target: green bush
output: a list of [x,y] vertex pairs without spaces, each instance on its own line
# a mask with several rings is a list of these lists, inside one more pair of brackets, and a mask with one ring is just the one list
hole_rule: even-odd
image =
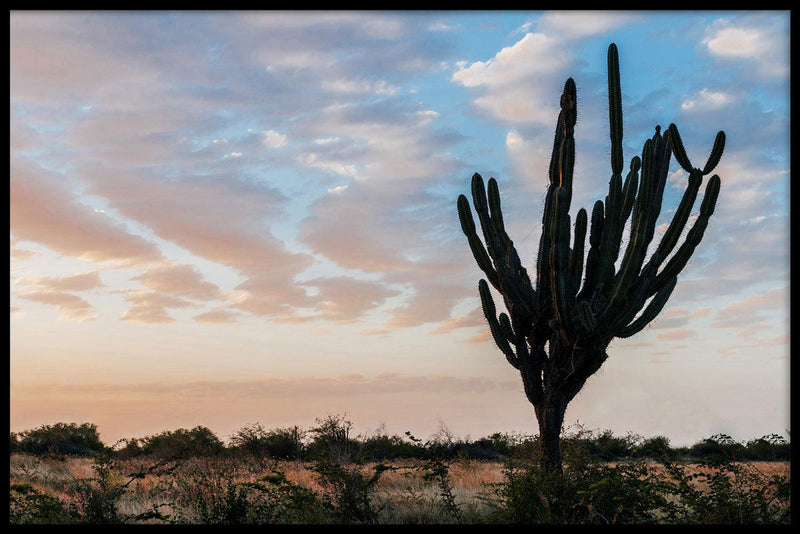
[[374,493],[375,487],[382,473],[390,468],[382,464],[374,465],[372,475],[368,477],[364,475],[358,465],[347,467],[337,463],[324,460],[316,463],[313,470],[318,474],[318,479],[323,489],[323,495],[324,501],[333,514],[337,524],[373,524],[377,522],[379,508],[375,504]]
[[35,429],[12,435],[12,451],[37,455],[52,455],[57,457],[61,455],[76,456],[89,456],[97,454],[106,450],[105,445],[100,440],[96,425],[89,423],[78,425],[74,423],[58,423],[54,425],[44,425]]
[[242,467],[238,460],[219,458],[207,459],[205,464],[188,462],[176,475],[174,486],[170,490],[170,495],[175,499],[176,513],[170,522],[182,524],[188,523],[217,525],[226,524],[316,524],[333,522],[330,507],[312,490],[290,482],[282,472],[273,470],[250,481],[246,480],[238,481],[236,475],[242,475]]
[[704,463],[706,469],[689,471],[686,467],[668,462],[664,464],[671,479],[672,490],[680,505],[672,508],[667,516],[670,523],[693,524],[789,524],[791,519],[791,480],[781,475],[766,476],[752,466],[715,457],[715,459]]
[[656,460],[669,459],[675,459],[677,456],[675,450],[670,447],[670,439],[664,436],[656,436],[642,440],[640,444],[633,449],[633,457],[643,457]]
[[425,448],[414,443],[410,443],[400,436],[394,435],[390,436],[383,434],[367,437],[360,445],[360,459],[365,460],[380,461],[389,459],[408,458],[424,458],[426,453]]
[[[684,466],[666,460],[656,463],[639,460],[631,460],[613,465],[599,461],[585,449],[573,448],[565,457],[564,475],[548,472],[535,462],[508,461],[504,481],[496,486],[494,507],[489,520],[500,523],[552,524],[789,524],[791,515],[791,483],[789,478],[781,475],[766,476],[753,467],[712,454],[712,459],[702,463],[703,468]],[[711,440],[718,445],[732,445]]]
[[165,431],[156,435],[142,438],[141,453],[163,459],[170,458],[200,456],[212,456],[224,452],[225,447],[221,440],[209,429],[203,426],[198,426],[190,430],[182,428],[172,431]]
[[339,415],[329,415],[322,419],[316,418],[317,426],[311,428],[308,432],[312,438],[306,449],[306,459],[344,463],[352,461],[358,454],[360,447],[359,441],[351,437],[352,422]]
[[304,432],[297,426],[284,429],[274,429],[267,431],[258,423],[238,429],[230,438],[231,447],[248,453],[257,458],[290,459],[296,460],[301,458],[304,448],[303,440]]
[[9,524],[66,524],[78,522],[78,518],[74,509],[56,497],[42,493],[26,483],[10,484],[9,501]]
[[689,449],[689,455],[695,459],[704,460],[716,463],[723,463],[737,459],[742,459],[742,454],[744,446],[732,439],[729,435],[723,434],[717,434],[696,443]]
[[791,450],[790,445],[785,438],[776,434],[769,434],[757,439],[750,440],[745,445],[742,453],[746,459],[753,460],[762,460],[769,461],[790,460],[791,456]]

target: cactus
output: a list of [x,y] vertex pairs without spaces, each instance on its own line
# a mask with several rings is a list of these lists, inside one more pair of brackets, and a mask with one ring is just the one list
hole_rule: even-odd
[[[574,129],[577,117],[576,87],[572,77],[566,80],[561,98],[549,170],[549,184],[545,199],[535,278],[533,283],[504,227],[498,181],[491,177],[485,189],[483,178],[476,172],[472,178],[472,198],[484,239],[479,238],[467,196],[459,195],[457,205],[461,227],[477,263],[487,278],[479,281],[479,296],[493,339],[510,364],[520,372],[526,396],[533,406],[538,420],[543,465],[561,472],[559,437],[567,405],[608,357],[606,350],[612,340],[637,334],[661,312],[677,283],[678,276],[702,238],[719,196],[720,178],[715,174],[708,180],[699,213],[678,247],[704,177],[711,173],[721,158],[725,142],[725,132],[718,132],[709,157],[702,170],[693,166],[687,155],[677,127],[671,123],[663,135],[658,125],[653,136],[644,142],[641,155],[632,157],[624,179],[622,104],[617,46],[612,43],[608,50],[608,92],[612,174],[606,199],[595,201],[590,218],[583,207],[577,213],[572,233],[570,211],[575,153]],[[688,186],[662,238],[650,254],[672,154],[688,175]],[[501,295],[507,312],[497,313],[490,285]],[[627,221],[631,222],[626,246],[621,250]]]

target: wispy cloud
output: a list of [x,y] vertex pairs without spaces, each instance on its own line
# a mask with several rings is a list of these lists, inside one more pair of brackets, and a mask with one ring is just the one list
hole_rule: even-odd
[[70,256],[96,262],[108,262],[118,266],[141,265],[162,259],[162,253],[155,244],[135,234],[128,232],[124,225],[82,203],[76,194],[68,188],[64,177],[12,157],[10,187],[10,199],[11,231],[17,240],[28,240],[40,243],[55,251]]

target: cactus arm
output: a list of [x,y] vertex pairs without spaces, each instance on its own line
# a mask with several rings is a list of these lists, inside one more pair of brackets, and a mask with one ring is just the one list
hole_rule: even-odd
[[621,88],[618,52],[616,45],[612,42],[608,49],[608,89],[610,134],[611,146],[611,165],[613,174],[621,174],[624,166],[623,159],[622,143],[623,133],[623,126]]
[[639,332],[659,314],[668,300],[677,283],[677,275],[667,282],[667,284],[659,291],[655,295],[640,316],[626,327],[617,333],[617,337],[626,338],[631,336]]
[[463,194],[458,197],[457,205],[459,218],[461,223],[462,230],[468,240],[469,245],[478,266],[486,275],[488,279],[496,289],[500,290],[500,283],[498,274],[492,265],[491,260],[483,244],[478,237],[476,233],[476,229],[468,201]]
[[630,232],[630,238],[618,273],[613,282],[609,302],[609,308],[603,315],[613,314],[622,307],[627,299],[626,293],[639,275],[649,243],[647,239],[647,229],[650,219],[655,217],[650,211],[651,199],[654,187],[653,148],[652,140],[648,139],[645,143],[642,158],[642,170],[641,187],[633,209],[633,219]]
[[700,186],[702,181],[702,176],[698,170],[694,169],[690,173],[688,185],[670,224],[656,249],[662,258],[666,258],[672,251],[676,244],[688,220]]
[[574,330],[571,318],[571,310],[574,304],[574,294],[568,286],[570,278],[568,271],[569,243],[570,238],[569,215],[566,211],[567,194],[565,188],[559,187],[554,193],[555,200],[550,238],[551,242],[550,257],[550,280],[552,295],[552,302],[555,318],[558,323],[557,330],[567,343],[574,341],[570,335]]
[[623,228],[625,222],[629,218],[633,208],[637,192],[639,179],[638,174],[641,167],[641,160],[638,155],[631,159],[630,169],[623,186],[623,203],[620,211],[619,222],[620,228]]
[[[667,131],[671,148],[676,158],[680,165],[686,172],[690,172],[693,168],[685,149],[677,127],[673,122],[669,127]],[[725,147],[726,137],[724,131],[718,131],[708,159],[702,171],[703,176],[710,174],[719,162]]]
[[711,173],[720,161],[724,149],[726,138],[724,131],[719,131],[716,136],[711,152],[702,172],[704,176]]
[[687,172],[691,172],[693,168],[686,152],[680,135],[677,126],[673,123],[671,123],[667,130],[667,133],[671,149],[675,156],[676,160],[683,169]]
[[584,257],[584,249],[587,226],[587,214],[585,209],[581,208],[576,217],[574,239],[573,247],[570,252],[569,260],[568,275],[570,283],[570,292],[576,295],[581,287]]
[[661,212],[661,207],[669,169],[669,164],[671,157],[671,152],[667,138],[660,133],[660,126],[656,125],[653,138],[654,176],[655,189],[651,200],[650,210],[653,215],[647,227],[647,235],[646,239],[649,244],[652,241],[658,216]]
[[604,220],[604,206],[602,201],[598,200],[594,204],[592,212],[589,240],[590,248],[586,258],[585,280],[583,287],[578,295],[578,300],[582,300],[590,298],[597,287],[600,272],[601,256],[600,244],[602,240]]
[[504,331],[499,322],[496,316],[496,309],[487,282],[482,279],[479,282],[479,292],[483,311],[489,325],[491,334],[498,347],[505,356],[507,360],[514,368],[519,369],[519,363],[516,355],[510,345]]
[[714,174],[708,182],[699,215],[688,233],[684,242],[675,253],[660,273],[656,276],[653,287],[656,292],[664,287],[672,277],[676,276],[684,267],[702,238],[710,217],[713,213],[720,189],[720,177]]

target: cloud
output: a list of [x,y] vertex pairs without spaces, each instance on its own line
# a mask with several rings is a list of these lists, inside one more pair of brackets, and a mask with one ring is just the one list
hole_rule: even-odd
[[98,271],[93,271],[69,276],[59,277],[43,277],[31,279],[25,278],[18,280],[19,284],[30,286],[36,286],[42,289],[56,291],[82,291],[100,288],[104,285],[102,282]]
[[222,293],[217,285],[203,280],[202,275],[191,265],[186,264],[180,265],[169,264],[151,267],[132,279],[139,281],[150,289],[180,297],[185,297],[202,300],[222,299]]
[[675,328],[662,333],[658,334],[657,339],[661,341],[668,341],[683,340],[697,337],[697,334],[695,330],[684,328]]
[[386,395],[401,394],[408,395],[424,392],[446,393],[451,392],[480,392],[501,389],[510,385],[512,381],[501,381],[479,378],[459,378],[447,376],[421,376],[387,373],[370,377],[358,374],[350,374],[331,377],[300,377],[292,379],[261,379],[246,381],[227,381],[157,382],[141,383],[133,385],[96,383],[75,385],[67,384],[48,384],[44,386],[27,386],[28,390],[49,387],[71,397],[76,395],[123,396],[127,392],[134,395],[177,396],[189,398],[212,397],[216,398],[233,397],[255,399],[292,399],[305,397],[312,392],[315,397],[342,396],[353,398],[362,395],[373,394]]
[[636,16],[623,12],[572,11],[567,12],[556,11],[543,14],[537,24],[536,31],[528,31],[512,45],[503,48],[492,58],[462,66],[452,74],[451,81],[479,91],[472,103],[477,111],[488,118],[507,125],[552,125],[559,110],[557,96],[553,97],[551,89],[560,87],[566,78],[566,71],[573,64],[575,56],[570,50],[574,42],[593,35],[606,32],[635,20]]
[[104,286],[97,270],[63,277],[23,277],[14,281],[15,294],[21,298],[45,304],[56,306],[61,314],[67,318],[79,321],[96,320],[93,307],[82,297],[74,294],[74,292],[87,291],[103,288]]
[[564,39],[571,39],[605,33],[622,26],[636,21],[639,15],[634,12],[618,11],[568,10],[570,11],[550,11],[543,14],[537,25],[537,30],[552,35],[557,35]]
[[96,318],[93,307],[83,298],[70,293],[59,291],[46,290],[44,291],[37,291],[25,292],[18,294],[21,298],[46,304],[56,306],[62,314],[71,319],[80,321],[93,320]]
[[[93,85],[75,86],[85,91],[77,127],[59,118],[63,146],[72,152],[70,178],[87,187],[85,193],[106,201],[106,210],[127,220],[149,238],[234,269],[244,278],[230,304],[235,310],[286,317],[311,309],[337,321],[361,315],[350,303],[321,310],[323,299],[308,295],[294,280],[322,254],[350,267],[380,272],[414,265],[381,242],[383,227],[401,222],[400,212],[420,196],[432,177],[452,171],[452,162],[434,152],[458,139],[452,132],[434,131],[439,114],[400,93],[400,85],[413,71],[438,69],[449,46],[438,46],[437,31],[418,26],[416,16],[357,13],[261,14],[208,17],[200,13],[176,18],[168,29],[161,19],[134,14],[130,17],[92,14],[37,20],[20,17],[14,30],[37,35],[36,49],[84,50],[88,61],[114,60],[117,65],[137,67],[117,80],[94,72]],[[412,195],[401,194],[385,214],[378,211],[351,228],[339,208],[326,212],[313,206],[307,227],[318,221],[321,227],[302,232],[302,253],[270,231],[271,224],[285,224],[291,199],[269,186],[299,164],[307,182],[297,184],[298,193],[332,190],[338,198],[354,192],[351,183],[330,184],[322,169],[347,178],[397,182],[384,191],[373,187],[374,200],[392,199],[395,192],[411,187]],[[155,267],[134,278],[161,294],[197,299],[215,292],[207,286],[178,289],[179,276]],[[31,90],[30,85],[49,83],[32,72],[20,69],[15,101],[27,106],[33,97],[63,109],[57,94]],[[147,305],[146,297],[137,296],[136,307],[124,317],[157,321],[168,320],[163,306]],[[325,239],[342,236],[351,241],[363,266],[339,252],[341,241]],[[198,51],[196,47],[200,35],[228,44]],[[169,49],[148,55],[163,46],[144,36],[164,34]],[[270,149],[260,164],[253,158],[259,144]],[[430,40],[401,39],[409,32],[424,32]],[[351,197],[346,210],[368,199]],[[383,100],[360,104],[366,93]],[[51,31],[66,22],[73,28],[68,32]],[[374,289],[394,295],[394,290],[383,284]],[[200,282],[191,276],[181,282],[195,285]],[[238,134],[232,125],[247,124]],[[373,300],[361,302],[369,310]],[[398,236],[409,228],[401,224]],[[270,124],[267,130],[252,125]]]
[[730,95],[723,92],[718,92],[710,91],[706,88],[702,88],[695,96],[685,100],[681,105],[681,109],[685,111],[692,111],[699,107],[705,110],[713,110],[725,107],[731,105],[735,99]]
[[167,295],[153,291],[135,290],[125,290],[120,292],[126,300],[132,304],[131,308],[125,311],[121,317],[122,320],[151,324],[173,323],[175,319],[168,314],[167,308],[179,308],[191,306],[191,303],[187,300]]
[[69,189],[65,178],[17,158],[12,158],[10,188],[11,232],[17,240],[37,242],[61,254],[93,262],[107,262],[115,266],[141,265],[162,259],[161,252],[157,246],[141,237],[127,231],[124,225],[80,202],[78,196]]
[[270,148],[280,148],[286,146],[287,142],[287,137],[285,134],[281,134],[273,130],[269,130],[264,132],[263,131],[263,136],[262,143],[265,147]]
[[474,98],[473,104],[482,114],[507,124],[516,124],[523,122],[542,124],[551,124],[558,113],[557,103],[543,100],[545,91],[530,92],[530,86],[547,87],[553,85],[572,56],[563,49],[558,41],[540,33],[528,33],[513,45],[504,48],[492,58],[484,62],[478,61],[458,69],[452,76],[452,81],[465,87],[483,89],[483,94]]
[[433,334],[442,334],[450,332],[456,329],[478,327],[486,327],[486,319],[481,308],[480,307],[476,307],[468,313],[463,315],[458,315],[442,323],[430,332]]
[[789,37],[788,18],[776,14],[764,13],[741,20],[737,17],[716,19],[707,29],[703,42],[711,55],[725,61],[744,61],[749,68],[743,72],[749,77],[751,72],[766,78],[784,78],[789,76]]
[[763,329],[770,326],[769,312],[788,310],[789,302],[789,296],[788,287],[778,287],[729,303],[715,314],[712,328],[736,328],[747,327]]
[[193,320],[201,323],[224,324],[232,324],[237,322],[238,314],[226,309],[215,309],[196,315]]
[[362,317],[369,310],[378,306],[390,297],[399,295],[400,291],[392,289],[381,283],[355,279],[350,277],[340,276],[328,278],[317,278],[302,282],[305,287],[316,287],[319,292],[315,308],[318,312],[315,318],[344,322],[350,322]]
[[398,89],[391,84],[383,80],[379,80],[375,81],[362,79],[351,79],[340,78],[333,80],[323,80],[322,85],[322,89],[337,93],[375,94],[378,95],[391,95],[396,93]]

